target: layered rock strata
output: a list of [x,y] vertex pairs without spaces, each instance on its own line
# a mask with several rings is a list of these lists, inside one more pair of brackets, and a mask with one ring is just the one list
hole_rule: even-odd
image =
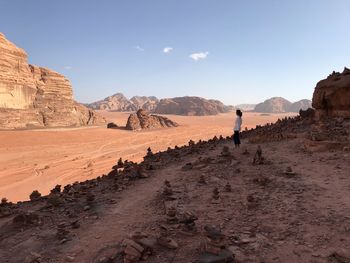
[[4,35],[0,33],[0,128],[4,129],[21,128],[60,127],[73,126],[94,125],[104,123],[104,119],[91,110],[74,101],[72,89],[70,82],[64,76],[49,69],[28,64],[26,52],[6,39]]

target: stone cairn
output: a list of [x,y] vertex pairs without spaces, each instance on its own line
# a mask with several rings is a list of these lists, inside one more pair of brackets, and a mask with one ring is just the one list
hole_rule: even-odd
[[201,249],[202,253],[199,260],[200,263],[213,262],[233,262],[232,253],[226,249],[226,241],[225,237],[221,231],[220,227],[206,225],[204,228],[204,236],[201,242]]
[[260,145],[258,145],[257,150],[254,156],[253,163],[254,164],[263,164],[264,160],[263,156],[262,155],[262,150]]
[[227,182],[224,188],[225,191],[228,192],[232,192],[232,188],[229,182]]
[[221,152],[221,156],[224,157],[231,157],[231,152],[229,151],[229,147],[228,146],[224,146]]
[[195,221],[199,219],[198,218],[193,212],[187,211],[180,216],[179,223],[181,223],[183,232],[187,233],[188,234],[193,234],[197,232]]
[[215,200],[219,200],[220,198],[220,193],[217,187],[216,186],[213,190],[212,194],[212,198]]

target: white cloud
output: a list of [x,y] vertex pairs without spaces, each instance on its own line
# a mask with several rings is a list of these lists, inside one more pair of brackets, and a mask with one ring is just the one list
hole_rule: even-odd
[[202,52],[198,53],[194,53],[189,55],[190,58],[196,61],[200,60],[201,59],[206,59],[209,54],[209,52]]
[[166,47],[163,49],[163,53],[169,53],[174,50],[173,49],[172,47]]
[[146,49],[141,48],[143,47],[138,46],[134,46],[135,49],[141,52],[145,50]]

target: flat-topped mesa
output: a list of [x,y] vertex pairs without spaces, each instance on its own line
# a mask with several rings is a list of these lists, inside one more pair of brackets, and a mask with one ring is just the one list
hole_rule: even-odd
[[159,128],[168,127],[174,127],[178,126],[178,124],[165,117],[156,115],[151,115],[146,111],[142,109],[140,109],[135,113],[131,114],[128,119],[126,126],[126,129],[131,130],[155,129]]
[[350,118],[350,69],[344,67],[344,71],[342,73],[334,72],[325,79],[318,82],[314,91],[312,103],[313,108],[315,108],[316,112],[316,116],[318,119],[326,117],[337,117]]
[[0,33],[0,128],[10,129],[15,128],[65,127],[68,126],[79,126],[97,124],[101,124],[105,122],[103,118],[98,116],[93,111],[86,108],[73,100],[73,94],[70,82],[62,75],[49,69],[44,68],[28,64],[26,52],[6,39],[4,35]]

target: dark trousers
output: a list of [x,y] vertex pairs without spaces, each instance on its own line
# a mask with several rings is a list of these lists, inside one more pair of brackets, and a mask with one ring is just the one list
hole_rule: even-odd
[[239,145],[240,143],[240,136],[239,131],[234,131],[234,132],[233,138],[235,145]]

